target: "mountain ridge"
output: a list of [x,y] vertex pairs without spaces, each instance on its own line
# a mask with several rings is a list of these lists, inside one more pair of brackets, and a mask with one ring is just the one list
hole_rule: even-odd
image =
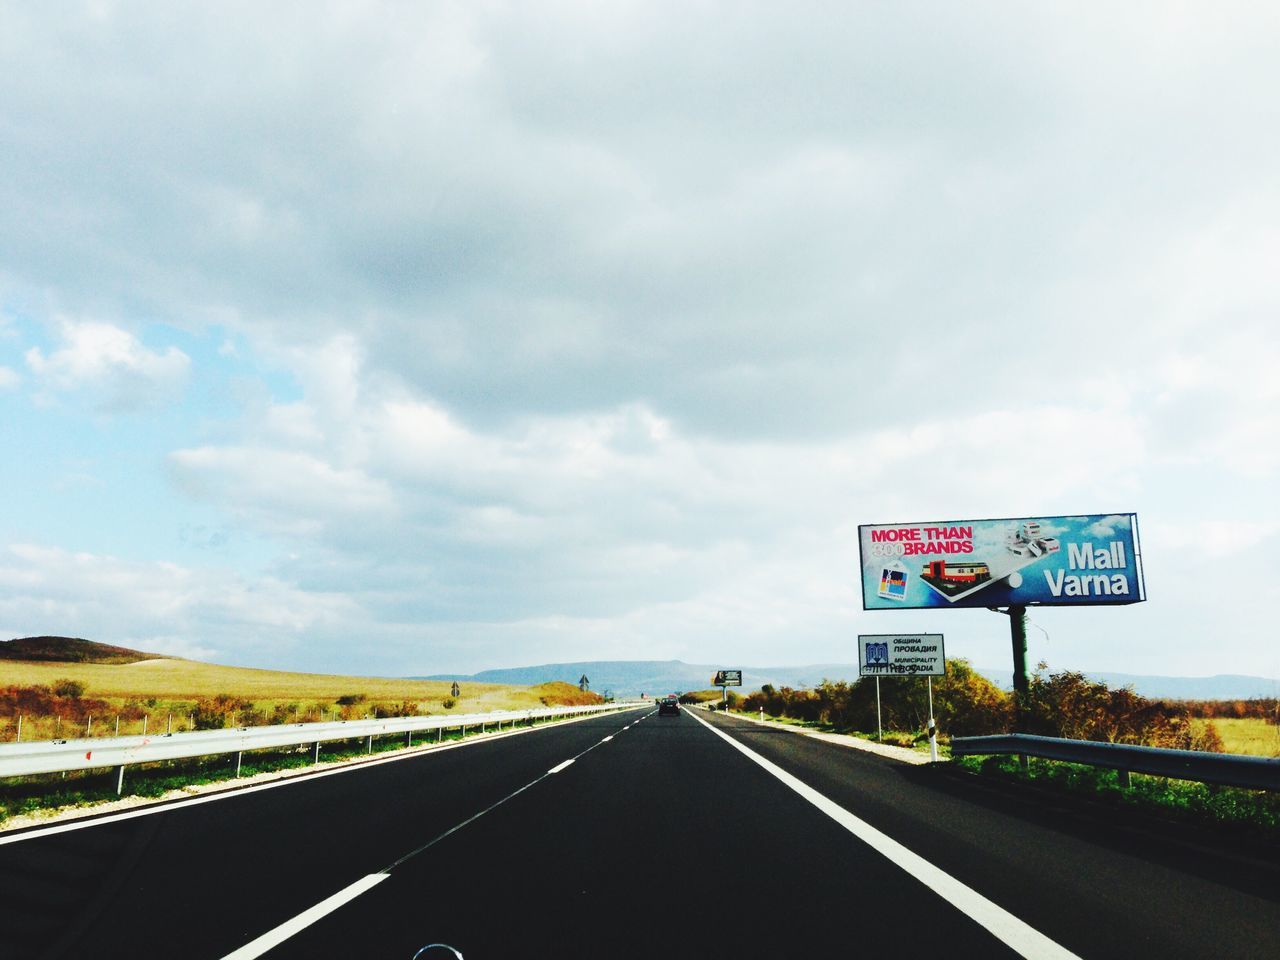
[[[715,671],[729,665],[691,664],[677,660],[579,661],[487,670],[471,674],[439,674],[405,679],[448,680],[529,685],[553,679],[576,684],[583,675],[588,677],[592,690],[623,696],[666,693],[709,688]],[[1280,696],[1280,680],[1239,674],[1221,674],[1203,677],[1180,677],[1081,670],[1089,679],[1104,683],[1113,688],[1132,686],[1139,695],[1155,699],[1190,699],[1223,700]],[[767,683],[774,686],[813,687],[824,679],[852,681],[858,679],[858,664],[822,663],[796,666],[743,667],[743,690],[757,689]],[[974,670],[1006,690],[1012,687],[1012,670],[974,666]]]

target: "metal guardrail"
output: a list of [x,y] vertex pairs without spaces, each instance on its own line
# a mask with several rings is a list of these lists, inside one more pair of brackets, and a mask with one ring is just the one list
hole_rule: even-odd
[[367,738],[371,751],[373,738],[394,735],[411,737],[413,733],[457,729],[499,727],[504,724],[629,709],[642,705],[641,701],[597,705],[506,711],[450,716],[423,716],[295,724],[132,736],[22,742],[0,744],[0,778],[111,767],[118,768],[117,793],[121,787],[124,768],[136,764],[293,746],[315,745],[317,759],[320,743]]
[[952,738],[951,746],[952,756],[989,755],[1013,755],[1030,756],[1170,778],[1259,790],[1280,791],[1280,759],[1181,750],[1112,743],[1063,739],[1021,734]]

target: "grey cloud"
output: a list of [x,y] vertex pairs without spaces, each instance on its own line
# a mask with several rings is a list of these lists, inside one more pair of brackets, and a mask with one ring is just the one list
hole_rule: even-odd
[[[1016,339],[1032,350],[1053,342],[1065,365],[1085,359],[1079,344],[1134,316],[1133,266],[1212,210],[1226,177],[1256,179],[1275,165],[1276,133],[1232,94],[1257,78],[1261,56],[1176,37],[1198,60],[1132,42],[1150,31],[1138,13],[1098,27],[1079,12],[966,12],[748,8],[674,12],[645,6],[598,18],[580,11],[389,8],[359,17],[341,7],[245,8],[243,18],[195,5],[160,14],[116,7],[105,17],[64,18],[57,29],[21,9],[9,10],[8,132],[16,151],[7,176],[4,275],[13,297],[148,313],[187,326],[229,312],[261,343],[350,329],[367,345],[370,364],[402,377],[479,423],[646,401],[707,435],[830,436],[874,418],[848,384],[866,370],[903,382],[964,355],[973,374],[974,336]],[[1241,145],[1225,156],[1188,137],[1209,128]]]
[[[297,380],[291,404],[242,384],[244,419],[182,442],[167,464],[181,490],[283,546],[273,582],[291,606],[342,595],[350,604],[304,621],[337,667],[344,629],[380,630],[389,648],[509,649],[523,637],[568,652],[571,645],[736,632],[763,644],[793,628],[808,638],[848,634],[851,560],[833,545],[856,519],[1080,509],[1145,508],[1177,514],[1167,468],[1177,460],[1207,486],[1240,478],[1205,463],[1274,446],[1275,422],[1238,384],[1167,377],[1166,360],[1200,356],[1225,323],[1245,329],[1254,357],[1271,357],[1276,294],[1269,251],[1279,206],[1272,11],[1139,5],[1093,13],[1073,6],[869,7],[651,4],[628,6],[322,5],[6,7],[0,13],[0,137],[0,306],[34,318],[93,317],[124,331],[155,321],[194,330],[227,325],[246,364],[263,361]],[[436,412],[396,432],[385,411],[397,402]],[[1275,460],[1254,454],[1247,477],[1274,476]],[[1246,501],[1273,510],[1260,484]]]

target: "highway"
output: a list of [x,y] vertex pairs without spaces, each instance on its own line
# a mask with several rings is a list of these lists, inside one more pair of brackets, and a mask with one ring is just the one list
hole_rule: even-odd
[[11,958],[160,955],[175,958],[388,958],[408,960],[426,943],[449,943],[467,959],[698,956],[782,957],[859,956],[1160,958],[1280,956],[1280,861],[1275,844],[1137,816],[1101,805],[971,778],[942,766],[912,766],[738,719],[690,711],[664,718],[647,708],[483,740],[262,789],[239,790],[77,829],[0,835],[0,957]]

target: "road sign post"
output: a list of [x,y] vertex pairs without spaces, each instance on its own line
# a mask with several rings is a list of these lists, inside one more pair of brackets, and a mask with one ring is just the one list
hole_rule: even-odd
[[945,676],[946,671],[944,641],[942,634],[878,634],[874,635],[858,635],[860,677],[874,677],[876,684],[878,739],[883,737],[879,680],[881,676],[925,676],[927,683],[928,709],[928,729],[931,761],[937,761],[936,724],[933,711],[932,676]]
[[936,735],[936,724],[933,712],[932,677],[928,675],[927,679],[928,705],[929,710],[928,725],[930,756],[931,762],[937,762],[938,758]]
[[882,742],[883,738],[881,704],[880,679],[878,674],[875,678],[876,701],[877,711],[877,737],[878,741]]

